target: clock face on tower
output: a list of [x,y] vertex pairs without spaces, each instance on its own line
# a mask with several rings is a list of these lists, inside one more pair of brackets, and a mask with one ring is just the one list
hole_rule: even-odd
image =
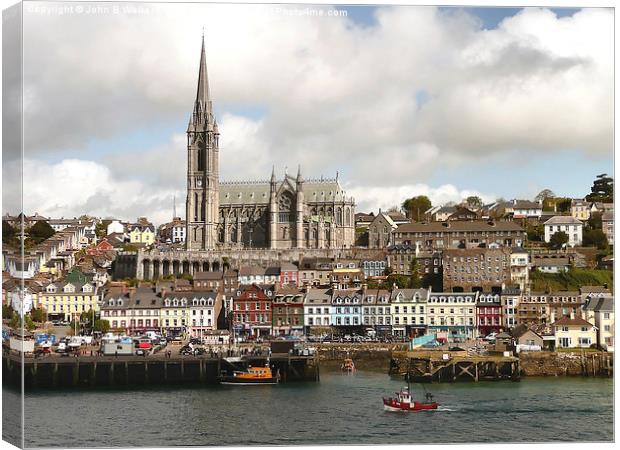
[[198,187],[202,187],[202,181],[201,179],[197,179],[196,182],[196,186]]

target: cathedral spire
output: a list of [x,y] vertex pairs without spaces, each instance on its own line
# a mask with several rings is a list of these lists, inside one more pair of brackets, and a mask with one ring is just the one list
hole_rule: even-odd
[[301,173],[301,165],[298,165],[298,169],[296,181],[298,182],[296,183],[301,183],[303,181]]
[[194,122],[212,122],[212,105],[207,71],[204,35],[204,31],[203,30],[201,53],[199,71],[197,91],[194,109]]

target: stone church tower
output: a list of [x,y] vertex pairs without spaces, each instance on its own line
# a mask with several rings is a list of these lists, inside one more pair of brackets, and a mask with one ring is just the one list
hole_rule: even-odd
[[219,200],[219,135],[217,123],[214,117],[208,79],[204,40],[203,35],[199,71],[197,92],[192,115],[190,119],[187,131],[187,189],[186,212],[186,250],[210,250],[216,248],[218,238]]

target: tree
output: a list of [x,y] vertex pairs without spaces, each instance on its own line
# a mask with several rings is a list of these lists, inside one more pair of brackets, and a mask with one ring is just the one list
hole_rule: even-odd
[[14,311],[11,305],[7,304],[3,304],[2,307],[2,318],[6,320],[7,320],[13,317]]
[[483,204],[482,199],[478,196],[468,196],[465,201],[468,208],[475,210],[481,208]]
[[587,227],[592,230],[602,230],[602,213],[600,212],[595,212],[590,214],[590,216],[587,222]]
[[95,229],[96,236],[99,238],[104,238],[107,234],[107,227],[112,221],[108,219],[106,219],[96,224]]
[[107,333],[110,329],[110,324],[108,320],[98,319],[99,320],[95,320],[94,329],[94,331],[97,331],[103,333]]
[[134,244],[130,243],[127,243],[122,246],[122,250],[124,251],[131,252],[137,252],[139,247]]
[[613,203],[613,193],[614,185],[613,178],[604,173],[597,176],[592,185],[590,194],[586,196],[586,200],[593,202]]
[[6,246],[17,248],[20,242],[19,239],[19,230],[15,227],[14,227],[6,221],[2,221],[2,243]]
[[79,320],[72,320],[69,324],[70,331],[67,333],[72,336],[76,334],[76,329],[78,336],[80,333],[82,328]]
[[564,232],[562,231],[558,231],[560,232],[556,232],[551,236],[549,244],[550,247],[555,249],[559,249],[563,247],[564,245],[568,243],[569,239],[568,235]]
[[411,276],[409,288],[419,288],[423,287],[422,284],[422,280],[418,272],[419,264],[416,258],[412,258],[412,260],[410,264]]
[[595,247],[600,250],[606,249],[608,245],[607,237],[601,229],[592,229],[583,231],[583,246]]
[[54,235],[55,233],[54,229],[45,221],[38,221],[28,229],[28,234],[30,239],[36,244],[38,244],[44,241]]
[[552,198],[556,196],[555,195],[550,189],[544,189],[535,197],[535,201],[539,202],[543,201],[548,198]]
[[413,197],[405,200],[402,205],[402,208],[408,218],[418,222],[422,220],[426,211],[432,207],[432,203],[428,197],[423,195]]
[[556,199],[555,206],[556,204],[556,211],[559,212],[569,212],[571,208],[572,200],[573,199],[567,198],[558,198],[560,199]]
[[[22,320],[18,313],[14,312],[12,317],[9,323],[9,328],[16,329],[21,328],[22,324]],[[25,315],[23,319],[23,325],[24,329],[29,331],[33,330],[37,327],[32,320],[29,315]]]
[[528,224],[526,227],[527,240],[532,241],[543,241],[544,239],[544,225],[542,224],[536,225],[532,225]]
[[24,326],[26,330],[31,331],[35,329],[36,327],[36,325],[32,319],[29,315],[25,315],[24,318]]
[[9,322],[9,327],[13,329],[16,329],[21,327],[21,320],[19,315],[15,312],[14,311]]
[[40,323],[45,322],[46,318],[46,311],[42,308],[35,308],[31,310],[30,315],[30,316],[34,322]]

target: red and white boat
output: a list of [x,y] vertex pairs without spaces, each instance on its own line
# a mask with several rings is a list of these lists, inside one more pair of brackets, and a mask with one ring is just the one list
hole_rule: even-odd
[[432,394],[426,393],[426,402],[420,402],[412,400],[409,388],[405,386],[401,391],[396,393],[396,397],[383,398],[384,409],[387,411],[416,411],[435,410],[438,408],[439,404],[433,401]]

